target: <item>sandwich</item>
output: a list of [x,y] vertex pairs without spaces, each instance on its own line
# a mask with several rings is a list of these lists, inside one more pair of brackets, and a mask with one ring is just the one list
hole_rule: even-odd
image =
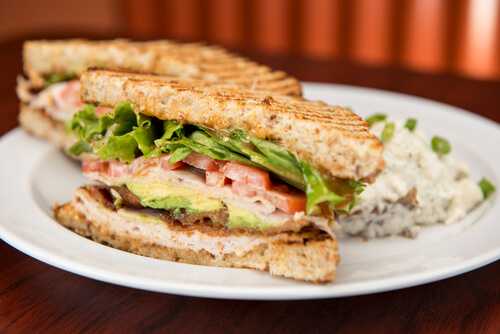
[[78,78],[83,71],[90,67],[98,67],[110,69],[121,69],[136,72],[153,73],[182,78],[191,78],[213,82],[221,82],[257,90],[264,90],[287,95],[301,95],[301,86],[297,80],[279,71],[273,71],[269,68],[232,54],[221,48],[194,44],[182,44],[169,41],[133,42],[123,40],[101,41],[73,40],[47,41],[27,41],[23,47],[24,69],[27,78],[19,77],[17,91],[21,102],[19,120],[22,127],[29,133],[49,141],[63,149],[73,144],[73,138],[64,131],[64,123],[71,119],[74,114],[83,105],[79,97],[79,86]]
[[339,256],[335,230],[335,216],[352,208],[365,184],[372,181],[383,167],[382,144],[369,130],[367,123],[348,109],[288,96],[192,79],[184,79],[106,70],[88,70],[81,75],[81,95],[86,104],[70,121],[68,127],[78,140],[68,151],[74,155],[86,155],[81,171],[93,182],[77,189],[72,200],[65,204],[55,206],[54,214],[59,223],[81,235],[116,248],[146,256],[194,264],[264,270],[274,275],[312,282],[329,282],[334,279]]

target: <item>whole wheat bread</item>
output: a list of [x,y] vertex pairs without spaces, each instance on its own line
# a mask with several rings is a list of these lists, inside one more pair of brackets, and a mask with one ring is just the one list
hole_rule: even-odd
[[274,71],[267,67],[230,53],[223,48],[193,43],[186,44],[169,41],[133,42],[124,40],[93,41],[77,39],[72,40],[42,40],[25,42],[23,51],[24,65],[24,70],[34,85],[43,86],[45,76],[52,74],[80,74],[89,67],[100,67],[110,69],[122,69],[138,72],[163,74],[177,77],[201,79],[213,82],[223,82],[241,85],[250,89],[266,90],[288,95],[301,95],[301,87],[299,81],[281,71]]
[[[84,187],[77,190],[75,199],[71,202],[54,208],[54,215],[59,223],[81,235],[122,250],[150,257],[193,264],[225,267],[246,268],[268,271],[271,275],[282,276],[294,279],[320,283],[334,281],[337,264],[339,260],[336,240],[324,236],[316,236],[306,233],[283,233],[272,236],[261,235],[255,238],[262,238],[262,242],[242,253],[232,252],[215,255],[204,249],[200,249],[193,246],[174,247],[171,243],[167,245],[157,242],[152,242],[144,231],[146,223],[129,218],[119,226],[127,225],[127,229],[119,228],[111,223],[111,219],[99,218],[91,215],[90,210],[78,209],[78,201],[90,202],[98,211],[99,215],[118,215],[115,211],[93,199],[88,191]],[[175,226],[170,223],[166,222],[155,229],[155,238],[161,239],[164,233],[166,240],[175,240],[197,232],[189,227]],[[213,238],[214,234],[207,237]],[[229,236],[232,232],[226,232]]]
[[299,98],[249,90],[226,84],[208,84],[202,81],[104,70],[88,70],[81,75],[81,91],[82,99],[87,102],[112,107],[123,101],[129,101],[142,113],[162,119],[177,120],[181,122],[205,126],[216,130],[241,129],[257,137],[275,141],[304,160],[309,162],[328,176],[352,179],[368,179],[377,174],[383,167],[382,144],[369,130],[368,124],[348,108],[328,105],[322,102],[312,102]]

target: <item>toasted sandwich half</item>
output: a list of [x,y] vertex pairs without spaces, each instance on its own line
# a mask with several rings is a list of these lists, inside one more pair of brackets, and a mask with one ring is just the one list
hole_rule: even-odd
[[[365,182],[372,180],[383,167],[382,144],[369,131],[366,122],[349,110],[299,98],[260,92],[221,84],[208,85],[205,81],[170,79],[163,77],[92,69],[81,76],[82,98],[88,104],[74,116],[69,125],[78,140],[69,150],[74,155],[86,154],[90,159],[83,160],[82,169],[84,174],[96,183],[77,190],[71,202],[54,208],[55,216],[61,224],[84,236],[120,249],[147,256],[195,264],[258,269],[268,271],[273,275],[314,282],[328,282],[334,279],[339,257],[334,233],[335,215],[352,207]],[[107,108],[110,112],[97,112],[98,108]]]
[[77,40],[67,40],[45,41],[27,41],[23,48],[24,70],[27,78],[19,78],[17,90],[21,103],[19,120],[22,127],[30,133],[48,140],[62,148],[72,145],[72,138],[64,132],[64,125],[82,105],[79,96],[79,86],[78,77],[88,67],[97,67],[109,69],[122,69],[135,72],[153,73],[182,78],[191,78],[213,82],[221,82],[258,90],[265,90],[287,95],[301,95],[301,86],[297,80],[279,71],[273,71],[269,68],[232,54],[221,48],[195,44],[182,44],[169,41],[135,42],[123,40],[99,41]]

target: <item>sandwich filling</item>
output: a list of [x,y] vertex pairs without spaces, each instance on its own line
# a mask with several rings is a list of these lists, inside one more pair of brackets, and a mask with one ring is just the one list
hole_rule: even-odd
[[[18,77],[17,94],[20,100],[30,108],[43,111],[48,117],[54,121],[64,123],[68,122],[84,104],[80,98],[80,82],[72,75],[64,75],[54,74],[46,78],[45,82],[45,86],[41,89],[33,87],[31,83],[22,77]],[[110,112],[109,108],[97,108],[97,112]]]
[[174,219],[157,211],[132,208],[128,206],[115,206],[109,198],[109,193],[105,189],[93,186],[79,188],[75,194],[75,198],[72,203],[79,212],[84,213],[86,218],[98,225],[103,224],[117,235],[125,235],[140,239],[142,243],[158,245],[179,249],[188,249],[196,251],[206,251],[215,257],[219,257],[228,254],[234,254],[238,256],[242,256],[261,245],[267,244],[274,241],[293,242],[299,242],[309,239],[322,239],[322,235],[311,231],[298,234],[278,233],[271,235],[251,233],[245,233],[244,231],[227,233],[223,230],[207,229],[200,225],[191,224],[191,228],[182,227],[178,229],[179,222],[185,225],[188,224],[182,220]]
[[83,170],[85,175],[104,184],[111,189],[116,203],[131,199],[140,207],[165,211],[174,217],[212,213],[220,213],[218,223],[229,229],[241,229],[272,233],[287,230],[297,231],[311,225],[331,233],[335,212],[346,212],[352,207],[364,185],[358,181],[327,178],[307,162],[299,159],[292,153],[273,142],[253,137],[240,130],[217,131],[192,124],[184,124],[171,120],[161,120],[136,113],[130,103],[122,102],[112,112],[100,113],[96,107],[88,104],[72,118],[67,127],[79,140],[68,150],[72,155],[91,154],[95,159],[83,161]]

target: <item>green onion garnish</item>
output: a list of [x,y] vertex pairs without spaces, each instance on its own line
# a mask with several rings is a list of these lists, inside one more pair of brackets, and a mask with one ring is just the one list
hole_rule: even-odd
[[68,81],[76,78],[76,75],[72,73],[66,73],[60,74],[62,73],[55,73],[50,75],[45,78],[45,85],[46,87],[59,82]]
[[381,135],[381,139],[384,143],[389,141],[394,135],[395,128],[395,124],[392,122],[387,122],[385,125]]
[[437,136],[434,136],[431,141],[431,146],[433,151],[437,153],[440,157],[441,156],[448,154],[451,150],[451,146],[449,142],[445,139],[441,137]]
[[482,178],[479,183],[479,187],[480,187],[483,194],[483,198],[486,199],[493,193],[494,193],[496,189],[494,185],[488,180],[486,178]]
[[386,114],[378,113],[377,113],[368,117],[366,120],[370,127],[374,124],[378,122],[381,122],[386,120],[387,116]]
[[411,132],[413,132],[415,129],[417,125],[417,120],[414,118],[410,118],[406,120],[404,127],[408,129]]

